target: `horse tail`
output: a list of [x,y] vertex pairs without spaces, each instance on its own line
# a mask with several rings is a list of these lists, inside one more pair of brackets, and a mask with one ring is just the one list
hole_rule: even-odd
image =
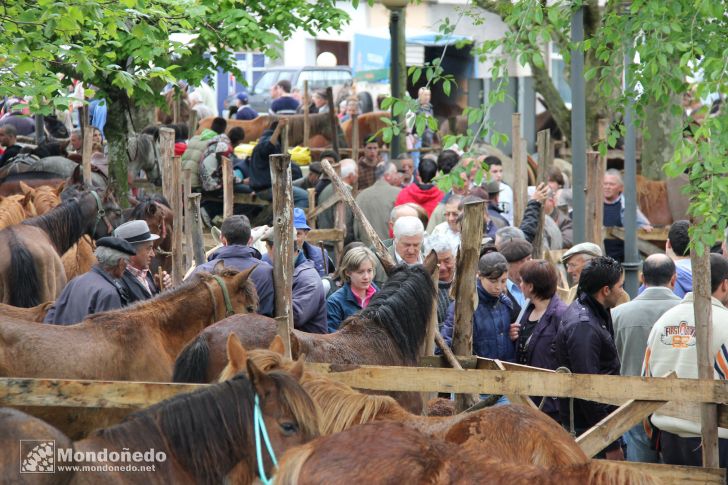
[[11,257],[10,262],[10,270],[7,281],[11,281],[9,304],[15,306],[29,308],[34,307],[40,304],[39,295],[41,286],[34,258],[25,246],[18,240],[14,230],[9,228],[9,248]]
[[663,483],[660,479],[651,476],[637,469],[631,467],[625,463],[614,463],[601,460],[591,460],[588,465],[589,467],[588,480],[582,483],[605,485],[655,485]]
[[283,456],[280,464],[273,479],[273,485],[293,485],[298,483],[302,469],[306,462],[314,452],[314,441],[288,450]]
[[204,335],[199,335],[182,350],[175,361],[172,381],[179,383],[207,383],[207,371],[209,363],[210,351],[208,342]]

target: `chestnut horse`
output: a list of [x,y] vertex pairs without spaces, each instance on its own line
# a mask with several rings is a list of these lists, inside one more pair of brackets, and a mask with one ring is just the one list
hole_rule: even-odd
[[[387,283],[372,298],[367,308],[348,318],[337,332],[330,334],[312,334],[295,330],[291,335],[291,345],[294,359],[305,353],[306,361],[342,364],[359,364],[415,366],[423,350],[427,328],[434,302],[434,290],[431,273],[437,262],[435,253],[431,253],[425,260],[425,264],[412,266],[400,265],[394,269]],[[231,332],[235,333],[246,348],[268,348],[277,333],[276,320],[256,315],[231,317],[203,331],[185,347],[175,362],[174,382],[210,382],[216,379],[227,363],[226,350],[226,341]],[[421,411],[421,401],[418,394],[408,393],[396,393],[401,402],[406,402],[409,409]]]
[[9,318],[34,322],[43,322],[45,316],[54,302],[46,302],[31,308],[17,307],[1,303],[0,304],[0,315],[4,318]]
[[279,485],[338,484],[342,483],[393,484],[405,483],[434,485],[459,484],[467,485],[494,484],[512,485],[519,484],[588,485],[636,485],[662,483],[642,473],[614,463],[597,461],[549,467],[501,461],[477,451],[429,436],[415,429],[396,422],[383,422],[358,425],[344,432],[322,437],[286,452],[283,457],[274,483]]
[[[166,484],[172,483],[195,484],[220,484],[230,478],[232,483],[253,484],[261,469],[267,477],[273,472],[272,461],[264,449],[262,464],[256,458],[255,407],[259,401],[262,418],[270,440],[273,453],[278,457],[289,448],[305,443],[318,436],[317,408],[297,381],[301,374],[276,371],[266,374],[258,370],[251,364],[248,378],[244,376],[191,393],[176,396],[134,414],[118,425],[96,431],[86,439],[72,443],[57,430],[36,419],[11,410],[0,410],[0,425],[3,429],[1,468],[0,473],[14,483],[22,478],[18,473],[19,463],[38,467],[45,448],[34,448],[21,457],[17,455],[18,439],[55,440],[58,448],[73,448],[74,462],[66,462],[56,453],[56,465],[108,465],[113,466],[133,464],[133,454],[154,450],[155,460],[142,462],[137,465],[154,465],[154,471],[84,471],[66,479],[72,484],[125,483]],[[109,462],[87,458],[100,452],[100,456],[116,454],[121,461]],[[80,454],[86,460],[76,460]]]
[[[273,115],[261,115],[252,120],[239,120],[231,119],[227,120],[227,130],[237,127],[242,127],[245,133],[244,143],[259,139],[262,134],[272,123],[281,117]],[[331,129],[331,120],[328,113],[309,114],[310,137],[323,136],[330,144],[333,140],[334,135]],[[292,147],[303,144],[304,115],[292,115],[284,117],[288,120],[289,146]],[[335,128],[340,147],[349,146],[340,125],[339,121],[335,118]],[[200,120],[196,134],[200,133],[211,126],[214,117],[208,117]]]
[[[390,118],[391,116],[390,111],[377,111],[375,112],[365,113],[358,115],[358,130],[360,147],[364,146],[365,141],[365,137],[375,135],[388,126],[380,118]],[[352,120],[347,120],[342,123],[342,127],[348,146],[353,146],[353,127]]]
[[20,223],[27,218],[38,215],[31,196],[27,195],[18,194],[4,197],[0,196],[0,229]]
[[0,246],[10,250],[0,253],[0,302],[8,303],[14,306],[32,307],[46,301],[55,300],[67,281],[60,257],[85,234],[94,237],[110,235],[120,214],[120,210],[109,192],[101,196],[92,191],[79,191],[72,189],[75,197],[63,203],[48,213],[0,230]]
[[[391,397],[363,394],[342,383],[312,372],[305,372],[302,381],[303,386],[321,409],[321,433],[327,435],[343,431],[355,425],[375,421],[397,421],[435,438],[477,450],[481,455],[504,461],[545,466],[551,466],[584,463],[589,459],[570,435],[552,419],[540,411],[517,405],[509,405],[486,408],[473,412],[444,417],[422,416],[408,412]],[[252,360],[262,370],[289,368],[295,364],[282,358],[283,343],[278,336],[271,345],[271,350],[254,349],[247,352],[234,334],[230,334],[227,344],[228,364],[221,374],[219,380],[224,380],[244,371],[248,360]]]

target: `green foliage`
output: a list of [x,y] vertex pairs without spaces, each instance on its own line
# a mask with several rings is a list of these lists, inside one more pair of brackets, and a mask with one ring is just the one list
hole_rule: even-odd
[[[31,107],[34,111],[47,112],[54,106],[67,106],[66,92],[72,78],[98,86],[104,96],[116,97],[125,95],[141,103],[160,102],[159,89],[167,82],[184,79],[194,86],[218,67],[239,74],[233,53],[242,50],[259,50],[275,56],[273,48],[300,27],[312,34],[329,29],[339,29],[349,19],[345,13],[335,7],[335,1],[273,0],[254,1],[240,0],[131,0],[111,1],[87,0],[6,0],[0,12],[0,71],[0,92],[6,95],[32,96]],[[169,39],[172,33],[189,35],[193,39],[186,45]]]

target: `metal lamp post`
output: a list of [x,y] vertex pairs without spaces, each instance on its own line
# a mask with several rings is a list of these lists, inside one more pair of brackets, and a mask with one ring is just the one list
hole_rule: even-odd
[[[389,23],[390,39],[391,43],[390,64],[390,77],[391,95],[395,98],[403,98],[406,92],[406,47],[405,24],[405,8],[408,2],[405,0],[383,0],[381,3],[390,10]],[[405,150],[405,135],[401,133],[393,136],[390,146],[391,159],[394,159]],[[396,116],[392,112],[392,120],[402,127],[403,114]]]

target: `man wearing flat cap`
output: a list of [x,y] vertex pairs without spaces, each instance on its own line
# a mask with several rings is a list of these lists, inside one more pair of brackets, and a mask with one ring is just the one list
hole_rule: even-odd
[[487,192],[489,199],[487,209],[488,214],[498,229],[509,226],[510,224],[504,215],[501,207],[499,198],[501,189],[500,182],[496,181],[491,181],[483,185],[484,190]]
[[98,263],[90,271],[71,280],[64,288],[59,297],[46,315],[44,322],[52,324],[63,325],[75,324],[82,321],[89,315],[105,311],[118,309],[128,303],[128,298],[125,290],[118,280],[124,272],[130,258],[136,254],[133,246],[122,239],[111,237],[105,237],[96,241],[96,249],[95,253]]
[[[601,248],[596,244],[589,242],[584,242],[574,246],[563,255],[561,261],[565,266],[572,285],[567,294],[562,299],[568,305],[572,303],[576,298],[577,290],[582,269],[592,259],[603,256]],[[623,291],[617,305],[630,301],[629,296],[626,292]],[[560,290],[560,297],[564,293]]]
[[[134,220],[125,223],[116,228],[114,235],[126,241],[134,247],[136,253],[131,258],[121,278],[121,283],[126,289],[131,303],[148,299],[158,294],[160,290],[156,283],[149,269],[154,253],[153,241],[157,240],[159,236],[151,232],[145,220]],[[171,277],[164,271],[162,284],[166,288],[172,285]]]

